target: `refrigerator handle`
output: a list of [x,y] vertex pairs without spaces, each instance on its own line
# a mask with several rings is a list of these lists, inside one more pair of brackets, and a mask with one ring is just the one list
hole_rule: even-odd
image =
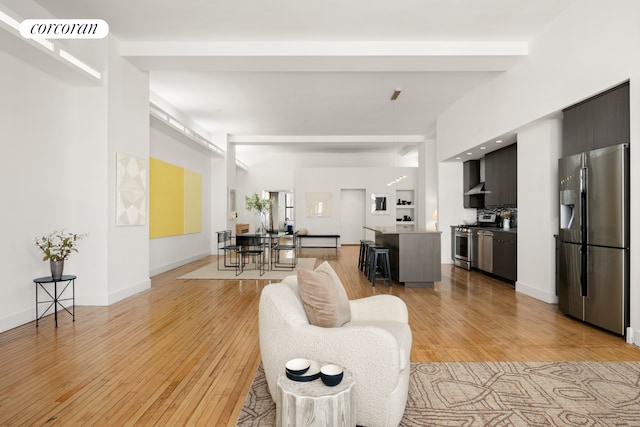
[[580,227],[581,243],[586,245],[587,241],[587,168],[583,166],[580,170]]
[[581,240],[580,238],[581,246],[581,267],[580,272],[581,296],[586,297],[588,296],[587,270],[588,261],[587,246],[587,168],[583,166],[580,170],[580,230]]

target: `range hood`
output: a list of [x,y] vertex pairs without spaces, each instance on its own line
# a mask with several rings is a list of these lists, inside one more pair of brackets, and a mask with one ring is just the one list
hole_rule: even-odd
[[492,192],[489,191],[485,191],[484,188],[484,182],[480,182],[464,194],[465,196],[476,195],[488,194]]

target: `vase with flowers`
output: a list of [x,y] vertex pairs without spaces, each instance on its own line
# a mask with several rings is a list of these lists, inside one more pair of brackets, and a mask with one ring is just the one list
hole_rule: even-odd
[[272,198],[264,198],[260,197],[256,192],[252,196],[245,196],[246,209],[250,211],[256,211],[258,218],[258,223],[256,227],[256,234],[264,234],[266,231],[264,223],[266,219],[266,213],[270,211],[272,206],[273,201]]
[[72,252],[78,252],[77,245],[79,241],[86,236],[86,234],[70,233],[60,230],[56,230],[48,235],[36,237],[34,240],[35,245],[43,252],[43,261],[49,260],[50,263],[51,275],[54,280],[60,280],[62,276],[64,265],[64,261],[69,257]]

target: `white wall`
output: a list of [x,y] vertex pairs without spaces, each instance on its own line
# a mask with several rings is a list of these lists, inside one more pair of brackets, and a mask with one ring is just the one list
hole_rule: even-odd
[[436,159],[437,157],[437,146],[435,140],[428,140],[421,144],[420,143],[418,156],[420,166],[418,170],[417,191],[419,191],[420,207],[418,210],[417,220],[418,224],[421,228],[432,229],[439,229],[437,213],[438,207],[438,171]]
[[[557,303],[555,284],[555,240],[553,236],[558,233],[558,191],[557,174],[558,160],[561,156],[561,143],[562,131],[560,119],[551,119],[534,123],[518,133],[518,274],[516,290],[550,303]],[[542,262],[531,262],[531,260],[542,260]]]
[[215,237],[212,228],[212,200],[216,200],[215,205],[224,204],[226,210],[226,202],[224,198],[224,185],[217,191],[221,194],[214,195],[212,188],[212,164],[222,165],[225,161],[219,158],[213,159],[175,138],[173,132],[167,132],[167,126],[152,119],[150,131],[150,156],[168,163],[173,164],[202,175],[203,193],[202,231],[198,233],[157,238],[147,239],[149,247],[149,261],[150,275],[152,276],[211,254]]
[[[436,169],[435,152],[435,143],[431,142],[420,159],[420,169],[427,168],[430,181],[421,187],[417,184],[418,166],[416,162],[418,157],[412,153],[405,156],[394,156],[387,153],[280,153],[273,151],[261,152],[260,156],[252,155],[247,163],[249,167],[249,172],[239,172],[237,176],[238,223],[250,223],[251,231],[255,228],[256,214],[245,211],[244,196],[264,190],[277,191],[295,190],[294,196],[295,210],[295,228],[309,228],[310,232],[340,234],[339,211],[331,215],[334,220],[326,221],[320,218],[310,222],[304,215],[305,193],[311,191],[331,191],[334,208],[339,204],[341,189],[369,189],[365,197],[369,198],[371,192],[386,193],[392,195],[391,202],[395,201],[395,186],[391,189],[385,184],[402,173],[400,171],[408,171],[409,178],[396,186],[398,188],[410,188],[416,191],[416,201],[431,208],[436,205],[437,178],[431,172]],[[367,218],[369,223],[375,225],[395,225],[394,210],[389,215],[382,215],[377,219]],[[304,177],[318,169],[326,168],[326,174],[315,181]],[[244,147],[237,147],[237,153],[239,160],[246,161],[242,156]],[[424,193],[431,194],[428,203],[422,199]],[[429,212],[427,220],[432,217]]]
[[[420,200],[417,183],[418,167],[393,167],[395,157],[378,153],[364,154],[345,153],[341,154],[301,153],[296,154],[271,152],[262,154],[260,162],[249,164],[249,172],[239,172],[237,178],[238,218],[237,222],[250,224],[250,231],[255,230],[256,220],[255,214],[245,210],[244,196],[264,190],[275,191],[294,190],[295,216],[295,229],[307,228],[310,233],[325,234],[340,234],[340,201],[342,189],[365,189],[368,202],[371,193],[389,194],[390,211],[389,215],[371,215],[369,205],[367,205],[366,223],[370,225],[395,225],[395,190],[400,189],[411,189],[415,191],[416,202]],[[330,218],[307,218],[305,212],[306,192],[330,192],[332,202]],[[385,185],[392,179],[402,174],[408,175],[407,179],[392,187]],[[435,166],[435,154],[428,158]],[[435,193],[435,184],[431,184],[431,191]]]
[[[292,191],[294,187],[294,179],[295,155],[290,153],[286,154],[272,153],[263,153],[260,162],[249,165],[249,171],[239,171],[236,175],[236,181],[237,185],[236,194],[237,199],[236,201],[238,214],[237,223],[246,223],[250,225],[250,232],[254,232],[257,224],[257,217],[255,212],[250,212],[245,209],[245,197],[256,193],[260,194],[263,191]],[[298,199],[293,199],[297,209],[298,203]]]
[[[143,226],[116,227],[116,153],[122,152],[144,159],[148,158],[149,148],[149,81],[148,74],[139,70],[119,55],[119,41],[113,37],[109,37],[107,85],[108,91],[108,112],[102,119],[108,121],[108,144],[103,156],[92,159],[90,154],[82,157],[82,161],[90,164],[94,167],[106,168],[107,185],[102,187],[98,194],[107,204],[106,216],[103,225],[107,231],[108,256],[107,260],[108,276],[108,295],[106,300],[95,300],[93,304],[111,304],[150,287],[149,266],[148,223]],[[102,136],[99,128],[96,136]]]
[[[627,80],[631,80],[631,144],[640,133],[640,88],[640,56],[636,54],[640,37],[640,27],[636,22],[640,12],[640,2],[633,0],[621,0],[613,3],[596,0],[580,0],[569,6],[531,45],[529,55],[515,66],[483,86],[469,93],[440,116],[437,124],[438,146],[438,159],[442,161],[468,149],[505,133],[518,130],[533,122]],[[631,325],[636,331],[640,326],[640,264],[631,262]],[[525,234],[519,241],[518,247],[528,247],[533,257],[526,262],[549,269],[548,242],[529,241]],[[640,185],[640,170],[631,167],[631,218],[640,218],[640,192],[632,189]],[[640,247],[640,227],[631,227],[631,248]],[[454,201],[445,208],[440,201],[441,212],[454,215],[458,212]],[[640,150],[631,149],[631,164],[640,164]],[[529,288],[548,289],[549,283],[525,283]],[[544,172],[555,178],[553,168],[547,163],[540,165]],[[528,195],[519,193],[519,204],[527,204]],[[440,191],[448,189],[440,174]],[[450,223],[459,222],[459,217],[445,220]],[[640,333],[633,337],[640,343]],[[524,213],[519,208],[519,218]],[[546,280],[535,277],[535,281]]]
[[[310,234],[340,234],[341,224],[341,209],[340,202],[342,189],[364,189],[367,206],[365,220],[365,224],[371,226],[396,226],[396,214],[395,210],[396,190],[416,190],[417,168],[375,168],[337,167],[335,168],[303,168],[295,170],[295,219],[296,229],[304,228],[308,229]],[[306,195],[310,192],[327,192],[331,194],[331,217],[321,218],[307,217],[305,210],[306,202]],[[371,193],[389,194],[388,203],[389,214],[383,215],[372,214],[370,209]],[[387,183],[399,175],[408,175],[406,179],[393,186],[389,187]],[[369,237],[373,237],[372,233]]]
[[[86,224],[81,224],[76,213],[78,195],[74,188],[73,147],[69,142],[73,137],[73,118],[68,114],[75,111],[77,97],[71,87],[7,54],[0,50],[0,116],[2,120],[2,138],[3,154],[0,159],[2,206],[0,210],[0,221],[3,225],[3,245],[0,245],[0,257],[5,279],[0,282],[0,330],[6,330],[35,319],[35,290],[32,280],[37,277],[50,275],[48,263],[42,262],[42,256],[33,243],[35,235],[45,235],[57,228],[65,228],[71,232],[87,232]],[[90,258],[90,238],[80,242],[80,252],[70,257],[65,267],[65,273],[89,277],[89,270],[82,269]]]
[[449,264],[453,262],[451,258],[451,226],[462,224],[464,220],[474,223],[476,219],[476,209],[465,209],[463,203],[463,164],[460,162],[441,162],[438,166],[438,212],[439,220],[438,229],[442,231],[441,252],[442,263]]
[[[35,289],[32,278],[50,275],[49,267],[33,244],[33,238],[64,227],[67,231],[89,234],[79,245],[79,253],[73,254],[65,264],[65,274],[76,274],[76,305],[105,305],[148,287],[148,234],[143,227],[115,230],[115,153],[125,147],[130,154],[146,157],[148,152],[148,81],[146,75],[128,64],[115,54],[117,41],[110,37],[94,46],[109,68],[101,84],[74,86],[14,57],[0,51],[0,113],[2,117],[5,154],[0,161],[3,178],[0,182],[4,203],[0,218],[5,226],[5,244],[0,251],[7,276],[12,279],[0,285],[3,296],[0,306],[0,331],[34,320],[35,316]],[[34,49],[25,44],[24,49]]]
[[530,46],[529,55],[513,67],[479,88],[470,92],[441,115],[438,119],[438,161],[448,159],[470,147],[489,141],[505,133],[510,132],[623,82],[638,73],[640,57],[634,54],[640,34],[640,27],[634,23],[640,11],[640,2],[633,0],[623,0],[615,2],[615,6],[601,0],[579,0],[568,7]]
[[[213,217],[216,219],[212,227],[213,232],[217,231],[229,229],[235,234],[236,217],[231,214],[231,209],[229,195],[230,190],[237,191],[237,177],[236,156],[236,147],[231,144],[227,144],[226,157],[223,162],[215,161],[212,166],[212,184],[213,192],[216,196],[213,205]],[[236,206],[233,211],[237,212],[238,200],[236,194]],[[222,199],[222,194],[226,194],[226,203]],[[211,249],[217,250],[217,246]]]

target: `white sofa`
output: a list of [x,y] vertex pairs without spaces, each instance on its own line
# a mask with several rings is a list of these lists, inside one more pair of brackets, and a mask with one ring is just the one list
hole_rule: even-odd
[[267,285],[262,292],[259,307],[259,332],[262,361],[270,393],[275,402],[277,376],[284,371],[285,362],[298,357],[339,364],[352,372],[355,378],[356,421],[358,425],[370,427],[383,426],[397,426],[402,419],[407,399],[410,365],[410,354],[412,339],[406,306],[402,300],[392,295],[380,295],[349,301],[352,320],[341,327],[326,328],[310,325],[298,288],[296,276],[289,276],[280,283]]

